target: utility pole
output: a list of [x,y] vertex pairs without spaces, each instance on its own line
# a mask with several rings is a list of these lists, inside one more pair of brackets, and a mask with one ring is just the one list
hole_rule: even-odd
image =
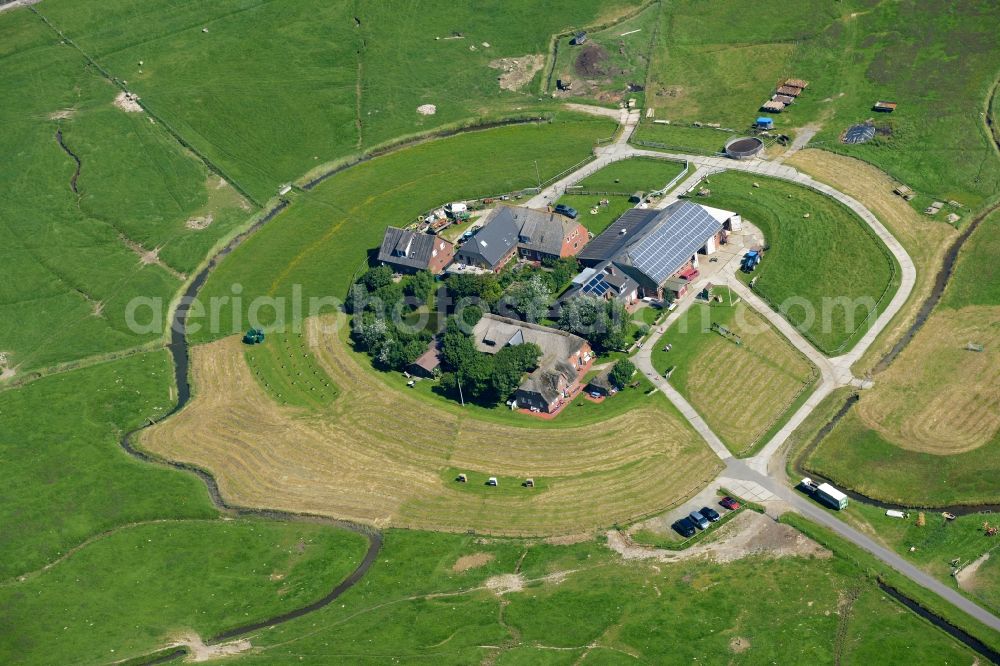
[[536,160],[535,158],[534,163],[536,174],[536,178],[538,186],[539,192],[541,189],[541,184],[540,175],[537,162],[537,158]]
[[460,400],[461,404],[464,408],[464,397],[462,392],[461,381],[461,376],[460,372],[456,372],[456,379],[460,395]]

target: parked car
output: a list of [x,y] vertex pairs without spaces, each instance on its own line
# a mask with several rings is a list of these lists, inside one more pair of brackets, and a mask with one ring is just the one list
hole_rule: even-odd
[[564,204],[557,204],[554,209],[555,213],[563,215],[571,219],[576,219],[578,216],[578,212],[575,208],[568,206]]
[[675,531],[676,531],[686,538],[693,536],[696,532],[695,523],[690,520],[690,518],[684,517],[674,522],[672,526]]
[[696,511],[693,511],[689,514],[688,518],[696,525],[702,530],[707,529],[710,525],[709,521],[700,513]]
[[721,517],[719,513],[713,509],[709,507],[702,507],[700,510],[701,515],[703,516],[711,522],[715,522],[719,521]]
[[736,510],[742,506],[735,500],[731,497],[727,496],[720,500],[720,505],[727,509],[732,510]]

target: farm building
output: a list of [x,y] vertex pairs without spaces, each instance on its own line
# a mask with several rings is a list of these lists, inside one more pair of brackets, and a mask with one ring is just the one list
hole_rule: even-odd
[[519,226],[518,241],[518,248],[522,257],[533,260],[554,259],[575,256],[588,241],[587,229],[581,224],[564,216],[523,207],[509,207],[505,206],[496,215],[501,216],[512,216]]
[[595,268],[608,262],[637,282],[642,296],[662,298],[664,286],[669,279],[680,276],[694,277],[698,263],[698,254],[713,254],[725,238],[725,226],[732,228],[733,213],[722,222],[704,207],[685,201],[678,201],[661,210],[639,209],[630,210],[589,243],[578,258],[586,266]]
[[455,258],[457,262],[498,272],[517,252],[526,259],[538,261],[548,258],[556,259],[576,255],[588,241],[587,229],[577,221],[552,213],[518,206],[500,206],[493,211],[483,227],[457,252]]
[[436,340],[432,340],[429,344],[427,350],[406,368],[411,375],[428,378],[432,378],[436,375],[441,363],[440,354]]
[[378,261],[382,264],[390,266],[395,271],[402,273],[412,273],[421,270],[426,270],[436,274],[441,272],[452,260],[454,253],[454,245],[448,241],[436,236],[388,226],[385,232],[378,256]]
[[764,102],[760,108],[762,111],[774,113],[780,113],[786,106],[784,103],[772,100]]
[[518,408],[529,409],[550,413],[554,412],[579,391],[581,379],[593,363],[593,354],[586,340],[564,331],[491,314],[485,314],[474,327],[472,337],[476,348],[481,352],[495,354],[506,346],[530,343],[538,345],[542,352],[537,368],[526,377],[515,393],[514,399]]
[[493,211],[484,225],[466,242],[456,252],[454,258],[457,263],[497,272],[516,254],[520,224],[511,214],[501,214],[506,209],[502,207]]
[[586,392],[599,395],[605,397],[610,395],[616,388],[610,378],[610,375],[613,369],[613,365],[610,365],[592,378],[585,387]]
[[566,300],[578,296],[589,296],[606,300],[619,300],[628,307],[638,302],[639,284],[610,261],[604,261],[593,267],[587,267],[573,279],[571,286],[560,300]]

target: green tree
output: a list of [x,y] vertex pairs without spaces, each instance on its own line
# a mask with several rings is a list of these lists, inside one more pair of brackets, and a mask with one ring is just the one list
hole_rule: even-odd
[[551,301],[551,292],[545,279],[540,275],[534,275],[525,281],[513,283],[508,289],[505,296],[505,302],[516,310],[524,320],[531,322],[538,322],[547,315]]
[[505,347],[495,354],[493,358],[492,387],[498,401],[506,398],[519,386],[525,372],[537,366],[537,361],[541,354],[541,350],[537,345],[530,343]]
[[359,282],[364,285],[369,292],[373,292],[391,283],[392,281],[393,272],[391,268],[385,265],[381,265],[370,269],[362,276]]
[[628,359],[620,359],[614,366],[608,377],[617,388],[622,389],[628,384],[634,374],[636,369],[633,363]]
[[426,303],[433,292],[435,283],[433,275],[427,271],[420,271],[405,280],[404,293],[409,296],[411,296],[421,303]]

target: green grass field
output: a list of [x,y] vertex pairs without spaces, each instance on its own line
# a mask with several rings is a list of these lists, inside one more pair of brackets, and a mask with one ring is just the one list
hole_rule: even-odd
[[171,406],[171,366],[166,352],[156,352],[38,380],[20,389],[0,392],[0,459],[5,460],[5,481],[0,487],[0,522],[7,527],[0,532],[0,581],[37,568],[93,535],[128,523],[164,518],[208,518],[217,515],[201,482],[193,477],[144,464],[128,457],[119,447],[118,436],[151,418],[161,417]]
[[1000,432],[988,443],[969,452],[946,456],[903,449],[886,440],[875,431],[869,428],[854,414],[848,414],[804,463],[806,467],[871,497],[902,504],[938,505],[1000,503],[1000,490],[993,480],[1000,469],[997,453],[1000,448]]
[[[717,129],[677,124],[666,125],[655,123],[649,120],[643,120],[632,135],[631,142],[639,147],[705,155],[714,155],[723,152],[726,142],[739,135]],[[659,145],[645,145],[644,141]]]
[[[848,509],[848,518],[865,529],[875,531],[880,539],[902,556],[920,566],[946,584],[965,591],[967,595],[991,608],[995,612],[1000,611],[1000,578],[996,577],[999,539],[984,535],[983,521],[996,522],[994,514],[969,514],[950,521],[941,516],[939,512],[925,511],[925,527],[917,527],[917,511],[911,511],[906,519],[888,518],[882,509],[854,502]],[[952,562],[957,560],[960,567],[965,567],[988,552],[989,558],[976,569],[972,582],[964,586],[955,584]]]
[[21,582],[0,585],[0,616],[6,629],[0,639],[0,659],[7,663],[105,663],[147,654],[184,634],[195,631],[204,641],[226,630],[304,606],[324,596],[356,567],[368,546],[363,536],[317,524],[295,524],[255,520],[217,521],[169,521],[128,527],[95,542],[56,565]]
[[[812,144],[871,162],[926,195],[942,200],[957,199],[973,209],[1000,191],[1000,166],[979,112],[984,109],[995,78],[1000,48],[993,34],[999,17],[997,4],[963,0],[946,8],[913,0],[895,3],[874,3],[857,0],[832,4],[816,0],[802,1],[760,21],[759,6],[750,0],[711,4],[688,0],[672,3],[661,15],[660,39],[651,64],[646,102],[657,109],[656,117],[678,122],[718,122],[738,130],[750,125],[779,82],[790,77],[811,81],[805,92],[785,113],[773,114],[777,130],[784,131],[815,123],[821,127]],[[891,116],[878,119],[892,124],[893,135],[864,145],[844,146],[838,139],[845,128],[877,115],[870,109],[877,99],[891,99],[900,105]]]
[[[230,296],[234,285],[241,284],[243,304],[258,296],[282,298],[286,317],[292,312],[293,285],[301,285],[304,315],[310,314],[309,298],[344,299],[355,272],[363,266],[369,251],[379,246],[386,225],[405,225],[425,211],[450,200],[496,194],[535,185],[535,159],[543,179],[560,172],[589,156],[595,139],[608,133],[612,125],[606,120],[570,116],[551,124],[509,127],[470,133],[405,149],[352,168],[325,181],[227,257],[209,279],[202,292],[203,301]],[[247,313],[238,329],[232,329],[232,302],[226,302],[219,311],[221,327],[206,326],[191,338],[198,343],[245,329]],[[273,308],[263,308],[260,315],[266,325],[273,321]]]
[[879,311],[890,300],[898,285],[897,269],[894,260],[861,220],[847,208],[812,190],[777,180],[733,172],[711,176],[703,185],[711,190],[711,196],[699,200],[709,205],[738,212],[762,231],[769,249],[759,268],[751,275],[739,274],[743,280],[756,279],[755,291],[783,314],[823,353],[835,355],[848,351],[867,329],[871,304]]
[[[406,135],[416,134],[473,118],[491,118],[517,112],[520,107],[537,102],[537,84],[516,92],[502,91],[497,82],[498,71],[488,65],[494,59],[546,53],[552,34],[602,17],[627,11],[637,2],[611,4],[608,0],[560,1],[541,14],[526,0],[493,7],[407,1],[390,5],[333,3],[312,0],[291,5],[257,0],[227,0],[208,6],[189,0],[172,4],[169,10],[133,0],[115,0],[103,5],[100,17],[62,0],[38,9],[117,78],[125,80],[155,112],[259,201],[272,197],[280,183],[294,180],[313,167]],[[418,115],[417,107],[428,102],[438,108],[434,116]]]
[[247,347],[245,353],[248,365],[256,378],[270,395],[280,404],[312,409],[328,406],[336,397],[338,392],[329,377],[316,361],[315,357],[308,349],[304,333],[289,332],[273,334],[265,338],[265,343]]
[[[630,195],[638,191],[646,193],[662,188],[684,171],[686,165],[676,162],[643,158],[634,158],[612,163],[581,181],[572,189],[567,191],[556,203],[570,205],[579,211],[579,220],[596,236],[637,203],[629,201]],[[599,193],[604,192],[625,194],[573,194],[573,190]],[[608,205],[600,206],[601,199],[607,199]],[[591,214],[591,209],[597,209],[597,214]]]
[[[19,373],[99,353],[115,351],[154,340],[164,327],[152,325],[152,332],[135,332],[126,325],[127,304],[135,297],[161,299],[160,314],[181,283],[180,274],[193,270],[216,241],[250,214],[232,188],[219,189],[207,170],[144,114],[124,112],[113,105],[116,89],[85,67],[85,60],[70,47],[60,45],[52,32],[26,10],[5,13],[0,23],[1,89],[10,92],[0,96],[0,119],[6,130],[0,138],[0,149],[7,157],[0,166],[0,217],[4,234],[0,257],[7,278],[0,287],[0,346]],[[187,219],[212,215],[213,223],[200,230],[187,228]],[[76,162],[58,144],[57,133],[81,162],[75,182]],[[139,254],[158,249],[159,261],[142,262]],[[147,324],[154,313],[143,307],[135,319]]]
[[[768,434],[776,429],[791,413],[791,408],[803,399],[818,376],[815,368],[761,317],[741,303],[729,306],[727,288],[716,288],[713,293],[723,297],[723,304],[695,304],[659,339],[652,353],[653,365],[661,374],[674,367],[670,382],[691,403],[735,455],[747,455],[764,443]],[[740,345],[712,330],[716,323],[743,337]],[[671,351],[663,351],[669,342]]]
[[[813,469],[845,485],[871,496],[900,503],[940,505],[961,503],[974,504],[1000,502],[1000,492],[993,480],[1000,471],[1000,431],[996,431],[988,441],[977,448],[952,455],[942,455],[905,449],[870,427],[857,415],[856,408],[840,422],[804,464]],[[980,308],[981,315],[988,317],[1000,303],[995,281],[991,279],[997,242],[993,232],[998,218],[994,213],[967,241],[941,302],[922,333],[932,333],[936,319],[963,308]],[[961,376],[949,377],[941,376],[940,385],[965,384]],[[954,340],[945,335],[944,344],[964,344],[968,340]],[[911,346],[922,346],[922,336],[919,332]],[[895,363],[906,362],[909,349]],[[952,373],[957,370],[942,367],[941,373]],[[898,431],[905,423],[889,424]]]
[[[249,662],[340,660],[356,663],[428,660],[446,664],[479,663],[489,657],[502,664],[540,663],[569,664],[583,658],[601,663],[693,661],[765,663],[805,660],[829,664],[837,653],[847,663],[873,658],[902,663],[915,653],[928,662],[969,662],[973,656],[947,636],[888,599],[850,561],[795,558],[772,560],[751,558],[722,565],[696,561],[675,564],[624,562],[593,541],[568,547],[509,540],[478,541],[475,537],[396,531],[387,532],[384,551],[362,585],[346,594],[341,602],[305,618],[257,635],[253,640],[257,653],[243,658]],[[524,589],[498,596],[485,587],[491,577],[518,572]],[[480,565],[455,570],[464,555]],[[843,596],[851,591],[857,598],[852,607],[842,605]]]

